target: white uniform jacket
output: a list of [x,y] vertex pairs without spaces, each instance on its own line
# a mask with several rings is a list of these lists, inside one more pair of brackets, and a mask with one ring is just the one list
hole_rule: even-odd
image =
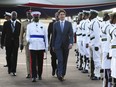
[[116,59],[116,24],[113,26],[115,27],[110,30],[111,40],[111,51],[112,57],[115,57]]
[[83,20],[81,21],[80,22],[78,26],[77,25],[77,30],[76,34],[78,38],[79,43],[81,41],[83,41],[82,34],[82,25],[84,24],[84,20]]
[[90,22],[89,19],[86,19],[84,25],[84,26],[83,30],[84,28],[83,33],[83,39],[84,43],[89,44],[90,40],[89,33],[90,32],[89,27],[88,27]]
[[95,19],[92,19],[89,26],[90,30],[90,35],[91,45],[96,46],[100,46],[101,42],[100,40],[101,32],[101,27],[98,19],[97,18],[93,18]]
[[47,50],[48,48],[48,37],[47,30],[44,24],[40,22],[35,23],[37,22],[33,22],[27,25],[27,30],[26,39],[29,44],[29,49],[32,50]]
[[112,57],[111,62],[111,76],[114,78],[116,78],[116,25],[115,23],[115,27],[110,30],[111,38],[112,39],[111,42],[111,53]]
[[[111,48],[110,35],[109,34],[110,30],[113,26],[109,23],[108,23],[105,25],[104,26],[102,29],[102,40],[101,38],[102,42],[102,68],[105,69],[110,69],[111,67],[111,60],[107,58],[109,51],[110,53]],[[110,57],[110,56],[109,55],[109,57]]]

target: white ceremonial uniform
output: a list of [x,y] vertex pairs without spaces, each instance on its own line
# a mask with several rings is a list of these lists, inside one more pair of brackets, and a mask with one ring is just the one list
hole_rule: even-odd
[[95,70],[94,68],[94,73],[96,77],[100,77],[100,73],[101,63],[100,51],[100,47],[101,43],[100,40],[101,28],[100,24],[97,18],[93,18],[95,19],[92,19],[89,26],[90,30],[90,38],[91,42],[90,40],[91,44],[91,45],[93,53],[93,58],[94,64]]
[[116,24],[113,26],[115,27],[110,30],[111,38],[111,53],[112,57],[111,62],[111,76],[114,78],[116,78]]
[[110,30],[113,26],[108,22],[102,29],[102,40],[101,38],[102,42],[102,69],[110,69],[111,67],[111,60],[107,58],[108,52],[109,54],[111,44],[110,43],[110,39],[109,32]]
[[[90,50],[89,45],[90,41],[89,32],[90,32],[89,27],[88,27],[90,22],[89,19],[86,19],[84,23],[83,32],[83,48],[86,58],[85,56],[86,59],[85,60],[86,62],[85,65],[86,63],[85,68],[87,71],[89,68],[89,62],[88,62],[90,59]],[[88,48],[87,46],[88,43]]]
[[[81,55],[86,55],[84,54],[84,50],[83,50],[83,36],[82,35],[83,34],[83,30],[82,29],[83,24],[84,24],[85,20],[82,20],[78,26],[79,32],[77,30],[78,36],[79,36],[79,51],[81,53]],[[79,33],[81,33],[79,34]],[[81,34],[81,35],[80,35]]]
[[83,27],[83,48],[85,56],[88,58],[90,57],[90,53],[89,48],[86,48],[86,44],[89,44],[90,40],[89,36],[88,38],[89,31],[89,27],[88,26],[90,22],[89,19],[86,19],[84,22],[82,29]]
[[28,43],[29,41],[29,50],[48,50],[48,40],[47,35],[48,37],[47,32],[47,30],[44,24],[40,22],[37,23],[33,22],[27,25],[27,32],[26,39]]
[[78,26],[77,24],[76,35],[77,47],[77,49],[79,53],[78,57],[79,56],[78,58],[80,58],[76,61],[78,61],[77,67],[80,66],[78,67],[82,68],[82,59],[83,55],[82,42],[82,31],[79,24]]

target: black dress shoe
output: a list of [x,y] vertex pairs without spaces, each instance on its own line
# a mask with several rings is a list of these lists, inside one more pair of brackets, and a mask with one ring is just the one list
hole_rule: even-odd
[[91,80],[100,80],[100,77],[93,76],[92,78],[91,76]]
[[27,73],[26,78],[30,78],[31,77],[29,73],[28,75]]
[[79,67],[78,70],[83,70],[83,67]]
[[64,81],[63,77],[61,76],[59,77],[58,78],[59,81]]
[[36,78],[32,78],[32,82],[36,82]]
[[4,67],[8,67],[8,65],[4,65]]
[[84,73],[88,73],[88,70],[85,70],[85,69],[81,72]]

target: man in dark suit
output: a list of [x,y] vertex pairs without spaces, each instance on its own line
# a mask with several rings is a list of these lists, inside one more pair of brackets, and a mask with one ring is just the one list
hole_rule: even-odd
[[72,24],[69,22],[65,20],[66,13],[65,10],[62,9],[58,11],[59,22],[58,20],[55,24],[54,22],[53,32],[53,36],[52,45],[53,49],[56,53],[56,55],[58,60],[57,71],[58,69],[57,76],[60,81],[63,81],[63,79],[66,73],[67,61],[68,59],[69,49],[71,49],[73,44],[73,33]]
[[3,49],[4,44],[6,48],[6,53],[8,60],[8,71],[9,75],[10,73],[14,76],[16,76],[16,72],[17,62],[17,55],[18,57],[17,53],[18,55],[19,40],[20,31],[21,25],[17,20],[16,22],[17,16],[17,12],[13,11],[11,14],[11,20],[5,22],[3,26],[3,29],[1,39],[1,48]]

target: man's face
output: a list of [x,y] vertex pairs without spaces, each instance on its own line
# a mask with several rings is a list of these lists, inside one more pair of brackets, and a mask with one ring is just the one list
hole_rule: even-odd
[[40,17],[41,16],[34,16],[34,19],[32,19],[36,22],[38,22]]
[[85,19],[85,14],[82,14],[82,19]]
[[28,14],[27,12],[27,17],[28,19],[32,19],[32,16],[30,12]]
[[12,20],[16,20],[17,18],[17,13],[13,12],[12,15]]
[[114,20],[114,24],[116,24],[116,18],[114,18],[113,22]]
[[89,18],[91,21],[94,17],[94,15],[90,13]]
[[91,20],[97,17],[97,14],[93,13],[90,13],[89,18]]
[[83,19],[82,15],[80,15],[82,14],[78,15],[78,19],[79,21]]
[[63,12],[60,12],[59,16],[58,16],[60,20],[64,20],[66,16],[67,15]]
[[57,21],[59,20],[58,15],[58,13],[55,13],[56,22]]

